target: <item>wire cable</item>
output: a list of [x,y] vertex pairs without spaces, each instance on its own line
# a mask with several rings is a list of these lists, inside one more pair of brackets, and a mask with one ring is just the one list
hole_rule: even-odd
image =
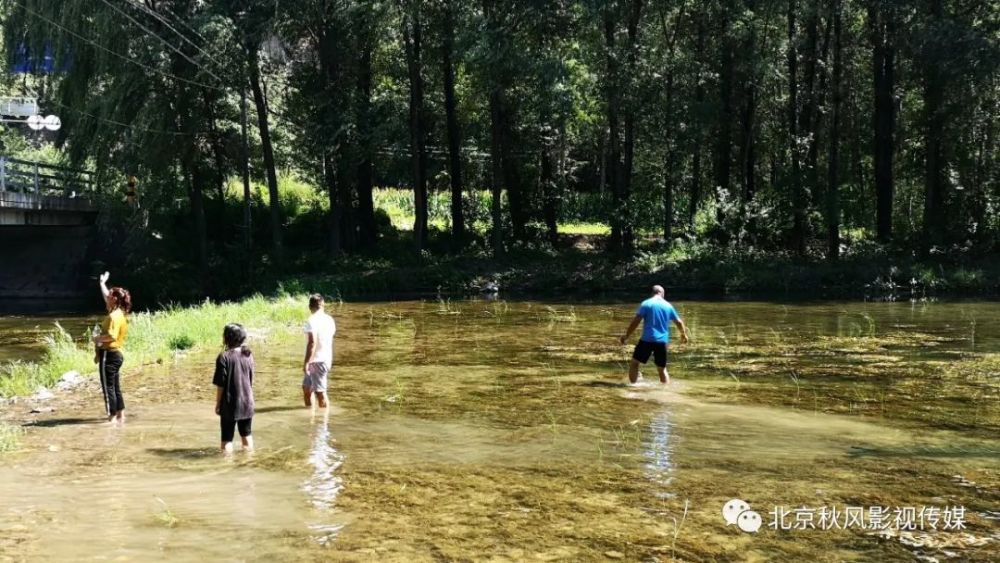
[[[220,69],[224,71],[228,68],[221,63],[199,45],[190,39],[184,34],[174,27],[168,19],[156,11],[141,3],[135,3],[125,0],[126,3],[134,7],[151,16],[176,34],[179,38],[193,47],[197,50]],[[202,40],[207,42],[207,40],[201,37]]]
[[99,0],[104,4],[123,16],[142,30],[147,34],[159,41],[193,65],[199,70],[205,72],[221,83],[225,84],[227,82],[210,70],[202,66],[178,48],[168,41],[162,38],[122,9],[114,5],[108,0]]

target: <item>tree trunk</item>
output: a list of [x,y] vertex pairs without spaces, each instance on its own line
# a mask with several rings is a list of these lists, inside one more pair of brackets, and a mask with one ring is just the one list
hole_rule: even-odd
[[840,247],[840,208],[839,197],[840,181],[839,177],[840,169],[840,125],[843,93],[842,78],[843,69],[842,56],[842,0],[832,0],[832,21],[834,41],[833,51],[832,90],[833,101],[830,122],[830,139],[828,173],[828,184],[826,192],[827,252],[827,258],[832,261],[836,261],[839,257]]
[[[664,162],[664,184],[663,199],[664,203],[663,230],[664,243],[669,246],[673,238],[672,230],[674,210],[674,200],[673,196],[675,177],[675,165],[676,141],[672,139],[666,139],[666,152]],[[674,74],[672,70],[667,73],[666,86],[666,104],[664,110],[669,124],[673,126],[674,102]]]
[[248,137],[247,106],[246,91],[245,85],[241,90],[241,102],[240,106],[241,126],[241,166],[243,189],[243,237],[244,249],[247,253],[247,257],[249,261],[252,244],[252,219],[250,173],[250,159]]
[[[942,244],[944,204],[944,167],[943,146],[944,124],[943,99],[946,88],[943,69],[940,68],[938,60],[939,53],[927,53],[931,60],[925,62],[924,95],[924,108],[927,125],[925,144],[925,193],[923,215],[923,232],[922,251],[927,253],[932,245]],[[943,18],[943,0],[931,0],[931,15],[933,24],[939,24]]]
[[[742,187],[742,193],[740,199],[740,219],[749,233],[753,231],[753,218],[748,216],[747,207],[752,203],[757,190],[756,186],[757,160],[755,139],[756,121],[757,87],[756,54],[756,35],[757,25],[756,21],[751,21],[748,35],[744,49],[744,54],[747,58],[746,67],[743,78],[745,85],[741,123],[740,154],[739,162],[741,167]],[[756,2],[752,0],[747,0],[746,7],[751,13],[756,13]]]
[[609,148],[607,166],[607,177],[610,183],[613,205],[610,219],[611,231],[611,247],[620,249],[623,245],[623,224],[621,164],[621,145],[619,115],[621,90],[618,75],[618,64],[615,48],[616,23],[610,6],[605,6],[603,13],[603,20],[606,58],[606,76],[605,83],[607,99],[607,117],[609,136]]
[[453,57],[455,32],[454,27],[455,7],[449,0],[444,7],[442,49],[442,68],[449,156],[449,170],[451,193],[451,209],[452,237],[457,248],[461,247],[465,238],[465,225],[463,205],[463,183],[460,148],[461,144],[461,132],[458,120],[457,99],[455,88],[455,71]]
[[203,180],[196,164],[190,159],[185,163],[186,173],[189,184],[189,190],[197,242],[197,252],[200,274],[203,284],[201,289],[205,289],[204,284],[209,271],[208,258],[207,225],[204,204]]
[[[732,195],[731,186],[732,149],[733,103],[733,88],[735,59],[734,52],[735,48],[730,35],[727,31],[721,46],[721,66],[719,76],[719,98],[720,110],[716,129],[717,133],[714,153],[714,179],[716,194],[716,219],[721,224],[723,217],[723,199]],[[723,233],[722,228],[716,232]],[[730,26],[727,21],[724,27]]]
[[540,181],[542,189],[543,199],[543,212],[547,235],[550,242],[554,247],[558,242],[557,211],[558,196],[556,192],[557,188],[555,180],[554,169],[550,147],[543,146],[541,153],[540,172]]
[[797,58],[796,9],[796,0],[789,0],[787,13],[788,33],[788,54],[787,52],[789,83],[788,121],[791,165],[791,174],[790,181],[793,209],[793,224],[791,241],[792,249],[800,255],[805,254],[805,224],[806,220],[805,199],[802,194],[800,160],[800,151],[798,145],[798,124],[799,120],[798,103]]
[[269,195],[270,216],[272,236],[272,250],[275,262],[281,263],[283,259],[282,246],[282,217],[279,198],[274,156],[270,133],[267,104],[261,85],[258,59],[253,47],[248,49],[249,55],[249,79],[258,118],[258,124]]
[[418,3],[411,2],[404,17],[403,38],[410,84],[410,102],[409,106],[411,147],[412,177],[415,207],[414,240],[418,251],[426,248],[428,223],[426,137],[424,111],[424,88],[422,74],[422,31]]
[[894,96],[894,78],[895,50],[892,37],[894,30],[893,17],[890,11],[875,0],[869,0],[868,16],[873,46],[873,77],[874,99],[873,126],[874,131],[873,152],[876,198],[876,229],[877,239],[883,243],[892,240],[892,216],[894,192],[893,166],[895,117]]
[[801,59],[804,64],[802,89],[805,91],[800,93],[800,108],[798,130],[805,144],[805,178],[801,188],[804,206],[809,209],[817,196],[816,185],[818,179],[817,160],[818,141],[813,128],[815,117],[819,112],[817,89],[817,78],[819,59],[819,0],[808,0],[805,41],[802,47]]
[[[696,216],[701,197],[702,168],[701,164],[702,152],[702,124],[699,119],[695,123],[695,131],[692,144],[692,174],[689,189],[688,224],[689,230],[693,230]],[[695,57],[699,59],[705,48],[706,38],[706,29],[702,18],[699,14],[697,22]],[[704,84],[696,70],[695,83],[695,106],[699,113],[704,103]]]
[[358,130],[359,142],[358,150],[359,154],[356,175],[356,185],[358,200],[358,212],[359,242],[361,247],[369,247],[375,244],[377,237],[374,213],[373,190],[374,161],[372,133],[374,116],[371,109],[372,87],[372,55],[375,40],[369,13],[372,8],[368,7],[358,11],[361,15],[355,27],[359,30],[357,50],[358,54],[357,99]]
[[493,84],[490,89],[489,98],[489,104],[491,124],[491,206],[491,243],[495,257],[503,255],[502,208],[503,165],[503,132],[501,123],[502,115],[503,95],[500,84]]
[[343,248],[341,232],[343,227],[342,222],[343,217],[340,192],[336,176],[337,166],[332,152],[326,151],[323,156],[323,176],[327,191],[330,209],[328,219],[329,223],[328,228],[328,239],[330,256],[335,258],[341,254]]
[[674,215],[674,185],[676,181],[675,166],[677,149],[678,145],[676,139],[677,132],[674,103],[675,93],[675,74],[674,59],[676,55],[676,42],[684,17],[684,8],[682,7],[677,14],[672,34],[668,30],[665,14],[660,11],[660,18],[664,39],[667,44],[667,51],[670,62],[666,74],[665,89],[666,99],[664,111],[668,136],[664,140],[665,151],[663,175],[664,179],[663,200],[664,208],[662,230],[665,245],[670,246],[672,242],[672,230]]
[[[810,49],[810,56],[817,59],[812,63],[813,68],[809,95],[810,117],[808,122],[804,122],[810,130],[807,157],[808,179],[808,187],[806,198],[808,202],[820,201],[822,190],[820,183],[819,154],[820,152],[821,130],[824,114],[822,110],[828,86],[828,72],[826,71],[831,37],[832,25],[831,21],[827,21],[823,34],[822,46],[815,46]],[[810,41],[819,41],[819,15],[820,7],[818,1],[814,7],[816,15],[814,19],[816,23],[815,39],[810,37]]]
[[627,23],[627,82],[623,83],[626,91],[626,105],[624,109],[625,134],[624,147],[624,158],[621,183],[621,205],[623,220],[621,236],[623,250],[633,250],[635,242],[635,236],[630,206],[636,137],[636,110],[638,103],[634,77],[636,72],[639,26],[643,4],[642,0],[632,0],[630,4],[630,11]]

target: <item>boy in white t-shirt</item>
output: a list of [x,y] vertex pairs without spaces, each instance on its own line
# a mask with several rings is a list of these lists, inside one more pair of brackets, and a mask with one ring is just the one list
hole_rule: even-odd
[[305,332],[307,336],[307,343],[303,368],[304,375],[303,384],[303,391],[304,403],[307,408],[312,406],[312,394],[315,393],[319,408],[327,408],[326,394],[328,374],[332,366],[333,356],[333,341],[336,330],[335,320],[324,311],[324,298],[318,294],[312,294],[309,299],[309,308],[312,313],[305,326]]

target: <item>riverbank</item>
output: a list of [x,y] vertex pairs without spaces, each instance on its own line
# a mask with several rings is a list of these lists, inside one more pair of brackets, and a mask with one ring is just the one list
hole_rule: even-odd
[[[177,354],[221,345],[222,326],[230,322],[242,322],[253,336],[262,337],[272,330],[301,321],[304,315],[306,300],[286,296],[270,299],[258,295],[238,302],[215,303],[208,301],[190,307],[170,307],[154,312],[134,312],[129,318],[129,330],[125,353],[125,364],[123,369],[127,372],[145,365],[163,363]],[[44,354],[38,362],[10,361],[0,365],[0,397],[23,396],[35,393],[41,388],[51,388],[68,371],[86,375],[96,374],[92,348],[84,343],[89,342],[89,331],[84,334],[69,334],[59,323],[55,323],[50,334],[43,337]]]
[[401,250],[390,255],[345,257],[328,262],[284,270],[301,273],[266,276],[267,286],[290,292],[321,291],[346,298],[405,293],[420,294],[474,294],[490,283],[498,285],[502,292],[542,296],[585,296],[624,292],[631,293],[656,283],[665,285],[670,293],[715,297],[783,297],[794,299],[839,298],[885,300],[933,297],[988,297],[1000,295],[1000,258],[993,256],[958,259],[939,257],[924,259],[882,251],[861,253],[833,262],[817,258],[800,258],[788,254],[687,247],[669,250],[649,244],[630,256],[606,251],[606,237],[594,236],[565,237],[561,249],[523,248],[498,258],[485,254],[419,255]]

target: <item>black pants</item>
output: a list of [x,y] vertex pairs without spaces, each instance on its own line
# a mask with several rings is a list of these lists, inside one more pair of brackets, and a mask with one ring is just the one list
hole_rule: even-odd
[[124,409],[124,401],[121,393],[119,372],[123,362],[123,356],[118,350],[100,350],[100,363],[99,372],[102,389],[107,415],[110,416]]
[[221,442],[232,442],[234,437],[235,431],[238,427],[239,435],[244,438],[250,436],[252,432],[252,418],[235,420],[224,416],[220,418]]

